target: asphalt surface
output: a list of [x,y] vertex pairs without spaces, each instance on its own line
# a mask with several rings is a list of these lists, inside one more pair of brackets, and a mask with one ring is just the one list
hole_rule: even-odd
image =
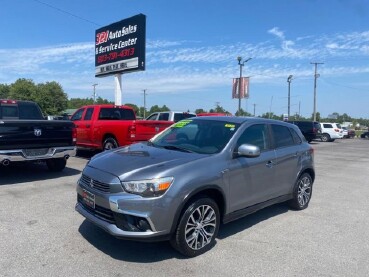
[[120,240],[114,238],[85,220],[74,209],[76,198],[75,185],[90,155],[72,158],[68,161],[67,168],[61,173],[49,173],[45,165],[34,165],[0,168],[0,276],[200,276],[369,276],[369,177],[369,140],[355,139],[346,139],[330,143],[314,142],[316,173],[312,199],[308,208],[303,211],[291,211],[283,204],[276,205],[234,222],[221,226],[216,246],[210,251],[193,259],[185,258],[172,249],[168,242],[150,243],[143,243]]

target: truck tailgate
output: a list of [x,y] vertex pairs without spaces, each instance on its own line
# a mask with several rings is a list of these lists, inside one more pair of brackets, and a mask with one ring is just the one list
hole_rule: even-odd
[[72,133],[74,125],[71,121],[58,121],[54,120],[50,121],[44,120],[0,120],[0,150],[16,149],[39,148],[70,146],[73,146]]
[[135,131],[135,140],[138,141],[146,141],[150,139],[158,133],[165,129],[173,124],[173,122],[167,121],[146,120],[136,120],[134,124],[136,130]]

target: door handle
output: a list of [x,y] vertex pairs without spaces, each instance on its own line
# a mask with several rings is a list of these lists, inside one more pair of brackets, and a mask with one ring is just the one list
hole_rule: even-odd
[[88,128],[92,125],[89,124],[87,124],[86,127]]

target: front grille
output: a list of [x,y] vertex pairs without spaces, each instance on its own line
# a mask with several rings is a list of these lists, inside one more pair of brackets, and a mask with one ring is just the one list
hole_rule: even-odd
[[84,204],[82,197],[79,194],[77,199],[80,204],[89,212],[95,216],[109,223],[114,224],[115,224],[115,221],[113,212],[109,209],[107,209],[98,205],[95,205],[95,209],[92,208]]
[[83,174],[82,175],[80,179],[80,183],[86,187],[95,189],[99,191],[107,193],[110,192],[110,188],[109,184],[103,183],[93,179]]

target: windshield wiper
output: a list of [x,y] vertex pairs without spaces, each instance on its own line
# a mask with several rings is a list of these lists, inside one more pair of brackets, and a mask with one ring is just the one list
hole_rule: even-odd
[[184,152],[193,153],[195,152],[188,149],[173,145],[161,145],[161,147],[162,147],[169,150],[178,150]]

